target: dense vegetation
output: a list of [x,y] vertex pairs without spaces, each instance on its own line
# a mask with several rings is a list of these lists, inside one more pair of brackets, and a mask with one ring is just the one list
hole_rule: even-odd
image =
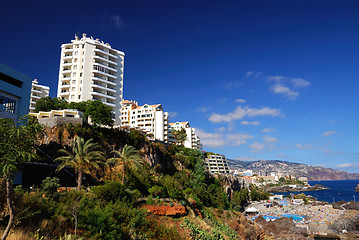
[[[193,232],[201,229],[186,218],[182,225],[176,227],[160,223],[146,212],[141,206],[141,200],[151,204],[167,204],[160,200],[164,198],[170,199],[168,204],[177,203],[198,214],[203,215],[215,230],[204,239],[223,239],[223,236],[234,236],[235,232],[229,228],[226,224],[212,214],[210,209],[239,210],[247,203],[250,197],[260,199],[264,197],[254,187],[250,194],[247,188],[234,193],[231,199],[224,191],[224,182],[221,177],[214,177],[205,170],[203,164],[204,152],[186,148],[180,146],[149,142],[146,136],[137,131],[127,131],[116,129],[93,127],[89,125],[76,126],[70,125],[58,128],[56,133],[58,137],[58,149],[54,151],[52,142],[40,145],[33,139],[32,143],[37,144],[37,149],[41,149],[51,156],[56,156],[61,166],[57,169],[72,170],[77,174],[78,189],[57,192],[61,179],[53,178],[46,178],[41,185],[28,189],[18,186],[10,191],[14,197],[10,200],[14,206],[14,217],[13,221],[16,229],[27,229],[38,236],[43,236],[49,239],[58,239],[66,234],[76,235],[88,239],[179,239],[183,238],[177,227]],[[3,174],[0,191],[0,226],[5,227],[8,220],[9,211],[6,202],[6,193],[4,185],[9,177]],[[35,156],[37,152],[30,148],[26,148],[31,154],[31,161],[50,161],[40,156]],[[82,188],[84,176],[93,181],[86,183],[87,188]],[[30,158],[22,158],[19,154],[19,161],[15,163],[20,164]],[[17,129],[15,125],[11,125],[5,127]],[[5,152],[5,148],[1,145],[0,151]],[[17,168],[13,168],[11,177]]]

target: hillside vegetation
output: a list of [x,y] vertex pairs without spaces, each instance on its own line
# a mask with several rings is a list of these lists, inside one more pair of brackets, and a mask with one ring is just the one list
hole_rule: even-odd
[[[257,239],[261,238],[260,229],[245,219],[239,211],[249,200],[249,191],[239,188],[228,196],[224,190],[227,183],[223,178],[210,175],[203,167],[203,152],[174,145],[165,145],[161,143],[149,142],[143,134],[137,131],[127,131],[116,129],[87,126],[74,126],[70,125],[44,129],[45,135],[36,142],[36,156],[30,160],[45,163],[53,163],[54,158],[64,169],[53,175],[59,177],[48,178],[31,189],[17,186],[11,191],[11,202],[14,207],[14,219],[13,230],[9,236],[19,233],[38,239],[64,239],[65,235],[69,239]],[[0,190],[0,227],[5,228],[9,219],[8,205],[6,201],[5,180],[2,180]],[[181,215],[166,216],[151,213],[145,206],[181,206],[184,210]],[[64,182],[61,178],[63,170],[74,174],[73,183],[81,188],[69,190],[64,188],[58,193],[59,185]],[[137,164],[130,156],[140,156]],[[262,195],[253,189],[253,197]],[[96,150],[96,155],[88,153]],[[85,151],[86,145],[90,150]]]

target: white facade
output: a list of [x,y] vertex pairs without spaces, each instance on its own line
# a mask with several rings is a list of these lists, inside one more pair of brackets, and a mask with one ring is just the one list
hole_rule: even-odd
[[60,65],[57,97],[63,98],[69,102],[77,102],[89,100],[99,100],[108,106],[112,108],[114,115],[114,125],[120,125],[121,117],[121,105],[123,94],[124,53],[111,47],[108,43],[95,39],[86,37],[85,33],[80,40],[77,36],[70,43],[61,45],[61,56]]
[[229,173],[229,169],[226,157],[224,156],[226,155],[216,154],[209,154],[205,159],[205,165],[210,173],[213,174],[219,173],[220,174],[225,174]]
[[49,94],[50,88],[47,86],[39,85],[37,79],[34,79],[32,82],[31,94],[30,99],[30,106],[29,111],[32,112],[34,111],[36,104],[36,103],[40,98],[49,96]]
[[142,106],[138,106],[138,102],[124,100],[122,103],[121,120],[121,127],[126,127],[138,129],[147,134],[152,134],[153,138],[161,141],[168,142],[168,113],[164,112],[161,104],[151,105],[146,104]]
[[188,120],[187,122],[183,122],[169,123],[169,128],[170,126],[169,133],[169,141],[171,142],[175,142],[174,138],[171,133],[172,130],[180,131],[178,130],[185,129],[187,136],[187,138],[185,142],[184,141],[184,146],[188,148],[197,149],[202,149],[202,146],[200,142],[200,138],[195,134],[195,128],[190,127]]

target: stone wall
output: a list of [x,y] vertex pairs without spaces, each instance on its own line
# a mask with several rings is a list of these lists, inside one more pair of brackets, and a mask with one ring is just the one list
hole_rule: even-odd
[[74,125],[81,124],[82,126],[83,120],[82,118],[64,117],[47,117],[49,118],[44,118],[38,119],[38,122],[43,125],[51,128],[55,126],[64,125],[64,126],[70,123],[71,123]]

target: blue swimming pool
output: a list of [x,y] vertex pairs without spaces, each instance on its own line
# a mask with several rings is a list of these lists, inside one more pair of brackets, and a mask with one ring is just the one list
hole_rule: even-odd
[[292,218],[293,218],[294,221],[300,221],[304,220],[304,217],[296,214],[286,214],[282,215],[283,217]]

